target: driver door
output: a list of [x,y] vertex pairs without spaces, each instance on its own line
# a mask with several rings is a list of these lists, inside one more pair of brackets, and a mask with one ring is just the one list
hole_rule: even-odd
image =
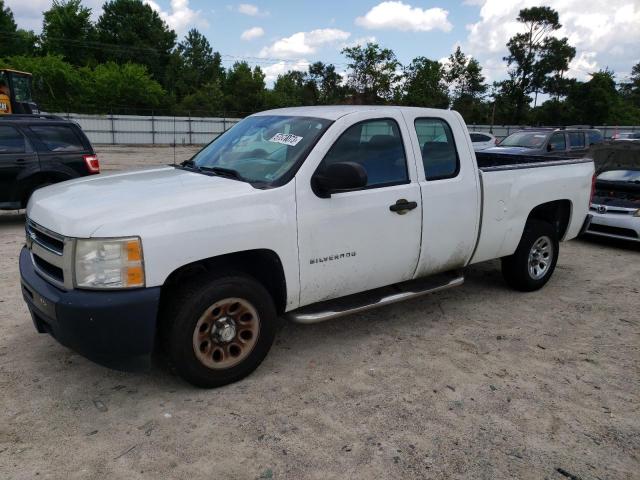
[[[296,177],[296,187],[300,274],[300,306],[412,279],[415,272],[420,252],[422,205],[415,164],[404,120],[398,112],[371,120],[370,114],[352,114],[337,120],[307,160]],[[361,189],[330,194],[330,198],[321,198],[311,189],[311,178],[328,164],[346,161],[357,162],[367,171],[368,183]],[[413,207],[402,210],[393,207],[403,200]]]

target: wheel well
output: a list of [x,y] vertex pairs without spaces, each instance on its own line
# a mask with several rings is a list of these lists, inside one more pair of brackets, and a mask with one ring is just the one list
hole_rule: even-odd
[[218,271],[222,269],[227,269],[235,271],[240,271],[252,276],[264,286],[273,298],[278,313],[283,313],[285,309],[287,300],[286,283],[283,266],[277,254],[271,250],[265,249],[252,250],[233,253],[205,259],[182,266],[169,275],[162,288],[162,293],[191,277],[211,271]]
[[527,220],[532,219],[542,220],[547,222],[554,226],[558,235],[558,239],[561,240],[564,236],[568,227],[571,213],[571,201],[566,199],[564,200],[558,200],[542,204],[535,207],[530,213]]

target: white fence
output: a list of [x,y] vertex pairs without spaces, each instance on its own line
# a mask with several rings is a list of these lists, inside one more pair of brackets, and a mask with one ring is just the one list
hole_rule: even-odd
[[[121,115],[95,115],[68,113],[58,113],[59,116],[70,119],[78,123],[93,144],[154,144],[165,145],[169,144],[199,145],[208,143],[242,119],[238,118],[151,116]],[[513,132],[525,128],[520,125],[480,125],[468,124],[469,131],[492,132],[497,138],[504,138]],[[594,126],[600,130],[606,139],[617,133],[640,131],[640,126],[605,126]]]
[[94,115],[67,113],[57,113],[56,115],[72,120],[78,123],[93,144],[156,144],[161,145],[174,144],[195,145],[208,143],[235,124],[241,119],[235,118],[219,118],[123,115]]

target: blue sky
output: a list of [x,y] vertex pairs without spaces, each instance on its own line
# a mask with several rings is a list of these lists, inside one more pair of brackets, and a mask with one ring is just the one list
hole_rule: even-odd
[[[520,29],[515,19],[521,8],[537,5],[550,5],[558,10],[563,27],[558,36],[567,36],[578,51],[568,75],[584,80],[588,78],[588,73],[607,66],[615,71],[620,79],[627,78],[632,66],[640,60],[640,0],[476,0],[454,1],[393,0],[389,1],[355,0],[332,0],[308,1],[276,0],[241,2],[194,0],[145,0],[175,29],[181,38],[190,27],[196,27],[206,35],[214,49],[222,53],[226,67],[238,59],[245,59],[264,68],[269,83],[280,73],[292,68],[305,69],[308,63],[320,60],[336,64],[338,71],[345,70],[345,59],[339,52],[344,46],[373,40],[394,50],[400,61],[405,64],[418,55],[440,60],[447,57],[458,45],[481,62],[488,81],[498,80],[506,76],[506,67],[501,59],[506,53],[505,42]],[[40,31],[42,19],[41,12],[49,8],[51,0],[6,0],[21,27]],[[99,16],[103,0],[83,0],[84,4],[93,9],[95,19]]]

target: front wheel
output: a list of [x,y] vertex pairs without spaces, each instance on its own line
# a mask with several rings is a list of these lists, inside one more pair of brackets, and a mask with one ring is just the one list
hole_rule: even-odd
[[201,277],[179,289],[166,301],[167,311],[162,314],[161,333],[164,348],[170,362],[180,376],[194,385],[206,388],[218,387],[241,379],[253,372],[264,359],[274,340],[277,316],[273,301],[266,289],[253,278],[242,274],[231,274],[217,277]]
[[542,288],[548,281],[553,273],[557,262],[559,251],[559,244],[555,228],[547,222],[536,220],[529,220],[526,225],[520,242],[514,254],[502,259],[502,274],[507,284],[514,289],[522,291],[533,291]]

